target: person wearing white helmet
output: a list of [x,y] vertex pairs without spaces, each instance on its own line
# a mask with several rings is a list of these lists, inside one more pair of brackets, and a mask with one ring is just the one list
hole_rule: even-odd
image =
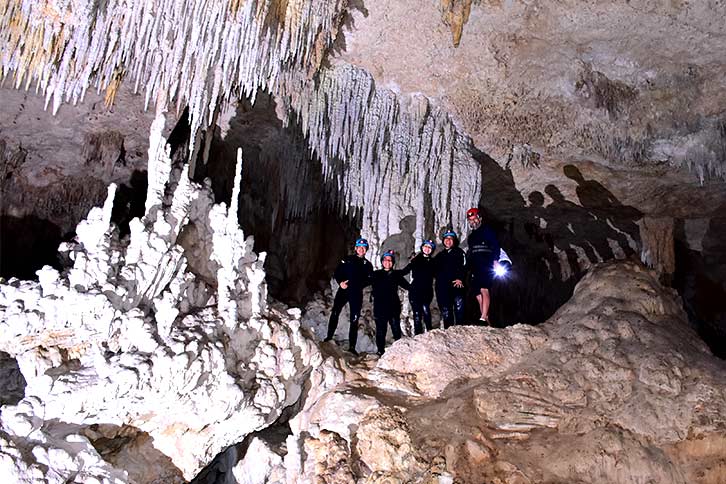
[[371,283],[371,277],[373,270],[372,264],[365,257],[369,246],[366,239],[360,238],[356,240],[354,248],[355,254],[348,256],[342,260],[336,269],[334,277],[340,286],[335,296],[327,331],[327,336],[324,341],[331,341],[335,334],[340,313],[345,304],[349,304],[350,319],[349,336],[349,352],[357,355],[356,347],[358,328],[358,322],[362,306],[363,294],[363,289]]
[[402,271],[404,275],[412,273],[411,288],[409,291],[409,299],[413,314],[415,335],[422,334],[424,325],[427,331],[432,330],[432,322],[430,306],[433,298],[433,288],[435,263],[432,255],[436,248],[436,243],[431,239],[423,241],[421,245],[421,251],[413,257],[409,263]]

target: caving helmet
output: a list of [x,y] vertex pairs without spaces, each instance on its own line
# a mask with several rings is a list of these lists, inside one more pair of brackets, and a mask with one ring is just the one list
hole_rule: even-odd
[[432,240],[430,239],[426,239],[428,240],[424,240],[421,245],[421,249],[423,249],[423,247],[427,245],[428,246],[431,248],[432,252],[435,251],[436,247],[436,243]]
[[474,207],[467,210],[466,215],[467,218],[469,218],[473,216],[481,217],[480,211],[478,208]]
[[365,247],[367,250],[369,247],[368,241],[364,238],[358,238],[355,243],[355,247]]
[[390,257],[393,263],[395,264],[396,261],[395,256],[395,252],[392,250],[387,250],[382,254],[380,258],[381,262],[383,262],[384,258],[389,257]]
[[458,238],[456,232],[453,232],[455,231],[448,229],[442,236],[442,240],[448,237],[452,237],[455,240],[459,239]]

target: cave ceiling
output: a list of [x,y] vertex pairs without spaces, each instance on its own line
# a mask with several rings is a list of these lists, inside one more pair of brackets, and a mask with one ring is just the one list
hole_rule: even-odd
[[353,9],[333,62],[354,64],[371,73],[377,84],[404,95],[420,92],[446,111],[476,146],[513,171],[522,195],[555,182],[567,197],[576,200],[576,183],[562,176],[564,164],[574,163],[612,190],[619,200],[656,216],[708,215],[723,201],[724,138],[726,65],[722,54],[726,33],[722,18],[725,7],[717,2],[617,2],[489,1],[473,2],[458,45],[454,47],[454,22],[445,23],[443,9],[456,10],[458,2],[368,1]]
[[[93,128],[70,129],[84,116],[109,121],[122,136],[126,161],[146,149],[141,133],[148,130],[153,112],[167,112],[167,133],[183,108],[188,107],[190,130],[197,135],[211,124],[225,125],[224,115],[243,96],[254,100],[263,90],[273,95],[277,115],[287,124],[292,117],[322,164],[323,175],[340,190],[339,205],[364,209],[360,231],[381,245],[399,230],[399,221],[410,215],[417,216],[416,239],[449,225],[464,231],[463,209],[478,202],[492,209],[496,217],[527,218],[521,214],[534,203],[546,206],[561,200],[583,206],[583,184],[598,184],[606,208],[631,207],[646,216],[707,221],[726,204],[724,182],[726,147],[724,17],[726,7],[721,2],[643,1],[622,2],[488,1],[339,1],[231,2],[196,0],[183,7],[179,2],[109,2],[7,1],[0,12],[5,46],[2,57],[4,119],[0,136],[8,145],[24,148],[28,160],[44,159],[44,166],[33,168],[34,185],[44,185],[36,173],[75,173],[73,152]],[[55,118],[23,114],[28,96],[37,98]],[[13,94],[12,88],[31,88],[27,94]],[[44,137],[27,136],[40,130]]]

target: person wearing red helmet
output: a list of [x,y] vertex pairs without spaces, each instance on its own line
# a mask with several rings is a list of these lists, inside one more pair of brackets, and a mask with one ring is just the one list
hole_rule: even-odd
[[482,215],[478,208],[471,208],[466,213],[468,225],[472,230],[467,239],[468,246],[467,261],[471,276],[471,290],[475,293],[481,315],[479,325],[489,325],[489,319],[488,315],[491,300],[489,290],[492,285],[495,262],[499,260],[500,250],[500,245],[495,233],[491,227],[483,222]]
[[335,296],[327,331],[327,336],[324,341],[331,341],[337,328],[340,313],[345,304],[349,304],[350,319],[349,336],[349,352],[357,355],[356,347],[358,328],[358,322],[362,306],[363,294],[363,289],[370,284],[373,270],[372,264],[365,257],[369,246],[366,239],[358,238],[354,247],[355,254],[348,256],[340,262],[333,276],[340,286]]
[[433,298],[433,288],[435,263],[432,254],[436,247],[436,243],[432,240],[424,240],[421,246],[421,252],[414,256],[409,263],[402,271],[404,275],[412,273],[411,288],[409,291],[409,299],[413,313],[414,327],[414,333],[418,335],[423,333],[423,325],[424,323],[427,331],[432,331],[432,321],[430,307],[431,302]]
[[375,271],[372,276],[372,294],[374,305],[374,316],[376,327],[376,342],[378,355],[383,355],[385,348],[385,341],[389,323],[395,340],[401,339],[401,334],[400,324],[401,302],[398,294],[398,287],[408,290],[410,286],[409,282],[405,279],[401,271],[393,270],[395,263],[395,252],[389,249],[381,257],[382,269]]

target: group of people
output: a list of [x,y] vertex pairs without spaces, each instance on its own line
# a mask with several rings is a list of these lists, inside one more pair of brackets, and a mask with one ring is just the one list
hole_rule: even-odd
[[[358,323],[362,306],[364,288],[372,285],[373,310],[376,327],[376,345],[379,356],[384,353],[387,329],[390,324],[395,341],[401,337],[400,317],[401,303],[398,294],[399,287],[408,290],[413,315],[415,335],[432,329],[432,320],[430,306],[435,292],[444,328],[457,324],[464,324],[465,283],[469,274],[469,288],[476,296],[480,314],[479,325],[489,325],[490,290],[495,272],[499,267],[501,247],[495,233],[491,227],[484,223],[479,208],[471,208],[466,212],[468,225],[472,230],[467,240],[468,248],[466,253],[460,248],[457,233],[448,229],[442,236],[443,250],[434,256],[437,244],[432,240],[424,240],[419,251],[403,270],[393,270],[397,255],[390,249],[381,254],[382,269],[374,271],[372,265],[365,257],[369,246],[367,241],[361,237],[355,241],[354,254],[343,259],[336,269],[334,277],[340,286],[335,296],[325,341],[331,341],[337,328],[340,312],[347,302],[350,311],[349,352],[356,354]],[[411,283],[404,277],[411,273]]]

